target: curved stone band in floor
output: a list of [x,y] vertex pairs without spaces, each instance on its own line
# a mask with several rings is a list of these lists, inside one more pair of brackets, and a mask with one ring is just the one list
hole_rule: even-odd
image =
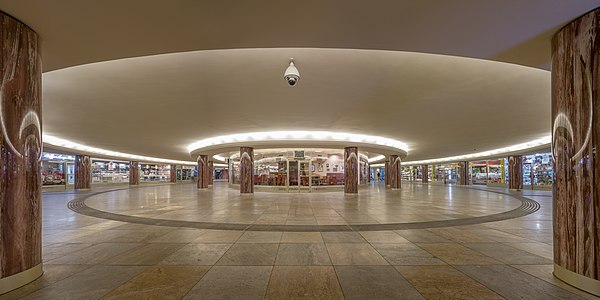
[[397,223],[371,224],[320,225],[290,225],[229,223],[225,222],[207,222],[152,218],[128,215],[105,211],[88,206],[85,202],[90,198],[98,195],[131,189],[141,189],[157,186],[147,186],[134,188],[120,188],[91,193],[75,199],[68,203],[68,208],[80,214],[104,219],[138,224],[201,229],[226,230],[261,231],[309,232],[361,231],[403,230],[410,229],[423,229],[471,225],[517,218],[536,212],[540,207],[540,203],[514,193],[469,187],[459,187],[463,189],[477,190],[483,192],[504,195],[520,201],[521,205],[514,209],[503,212],[480,216],[446,220]]

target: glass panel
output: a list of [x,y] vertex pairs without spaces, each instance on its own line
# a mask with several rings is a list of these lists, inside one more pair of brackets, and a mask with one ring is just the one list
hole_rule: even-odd
[[67,184],[74,184],[74,164],[72,163],[67,163]]
[[93,159],[92,164],[92,183],[123,183],[128,182],[129,172],[129,163],[123,162],[118,162],[98,160]]
[[230,162],[231,166],[231,180],[232,184],[240,184],[240,180],[239,175],[240,172],[239,167],[239,162],[237,161],[232,161]]
[[488,163],[488,176],[487,174],[488,183],[498,183],[496,184],[502,183],[502,170],[503,168],[501,160],[490,160],[486,163]]
[[473,184],[487,184],[488,173],[487,170],[488,166],[487,165],[487,161],[475,161],[469,164],[471,164],[471,179]]
[[42,177],[42,183],[44,186],[57,185],[65,185],[64,174],[64,162],[60,161],[52,161],[42,160],[42,171],[41,169]]
[[298,161],[289,161],[289,176],[290,186],[297,186],[299,185],[298,168]]
[[141,175],[140,180],[143,182],[165,182],[169,180],[170,174],[170,165],[145,164],[141,164]]
[[264,186],[285,186],[287,179],[287,161],[280,158],[274,159],[266,159],[260,160],[255,162],[254,184]]
[[545,186],[552,185],[553,182],[552,177],[552,158],[551,153],[543,153],[539,154],[535,154],[533,164],[534,185]]

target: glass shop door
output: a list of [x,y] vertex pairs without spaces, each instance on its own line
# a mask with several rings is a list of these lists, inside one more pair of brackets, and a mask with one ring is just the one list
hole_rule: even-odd
[[75,177],[74,170],[74,163],[72,162],[66,162],[66,186],[67,189],[72,188],[74,188]]
[[309,160],[305,160],[303,161],[299,161],[299,176],[300,180],[299,191],[302,192],[310,192],[310,191],[312,187],[312,173],[310,169],[311,165],[311,164]]
[[300,182],[299,177],[298,167],[299,165],[298,161],[292,160],[289,161],[288,172],[288,191],[298,191]]

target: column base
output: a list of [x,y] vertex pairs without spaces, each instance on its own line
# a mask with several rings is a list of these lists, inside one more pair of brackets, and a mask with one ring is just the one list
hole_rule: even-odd
[[561,266],[554,264],[554,276],[566,283],[584,291],[597,296],[600,296],[600,281],[579,274],[571,271]]
[[43,273],[43,267],[41,263],[31,268],[21,272],[4,278],[0,278],[0,294],[6,293],[23,286],[35,280],[40,277]]

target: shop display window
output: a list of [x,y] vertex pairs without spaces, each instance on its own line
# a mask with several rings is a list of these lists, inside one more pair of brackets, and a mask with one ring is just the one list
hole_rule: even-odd
[[553,184],[552,153],[538,153],[538,154],[523,156],[523,185],[545,186],[549,186]]
[[492,160],[474,161],[469,163],[470,175],[472,184],[480,184],[497,183],[501,184],[504,183],[504,175],[505,171],[504,166],[504,161],[501,159],[496,159]]
[[230,173],[230,178],[231,178],[230,182],[233,184],[240,184],[240,177],[239,179],[240,172],[239,165],[239,161],[231,159],[229,165],[231,166],[229,167]]
[[366,156],[362,156],[361,154],[360,163],[359,184],[367,184],[369,180],[368,176],[369,170],[369,166],[368,159]]
[[42,186],[54,186],[59,185],[74,184],[74,156],[70,155],[66,155],[43,152],[42,155],[41,168]]
[[121,161],[112,161],[108,160],[92,159],[92,178],[91,182],[94,184],[105,183],[109,184],[112,183],[125,183],[129,181],[129,162]]
[[214,178],[217,180],[227,180],[229,177],[229,172],[228,168],[215,168],[214,173]]
[[193,181],[195,177],[195,167],[187,166],[177,166],[176,177],[177,175],[177,181]]
[[142,182],[165,182],[170,180],[170,165],[148,164],[141,164],[141,168],[140,170],[141,174],[140,178]]
[[434,181],[439,181],[448,184],[453,184],[457,183],[458,179],[458,165],[456,164],[446,164],[442,165],[434,165],[433,168],[435,171],[435,177],[431,180]]

